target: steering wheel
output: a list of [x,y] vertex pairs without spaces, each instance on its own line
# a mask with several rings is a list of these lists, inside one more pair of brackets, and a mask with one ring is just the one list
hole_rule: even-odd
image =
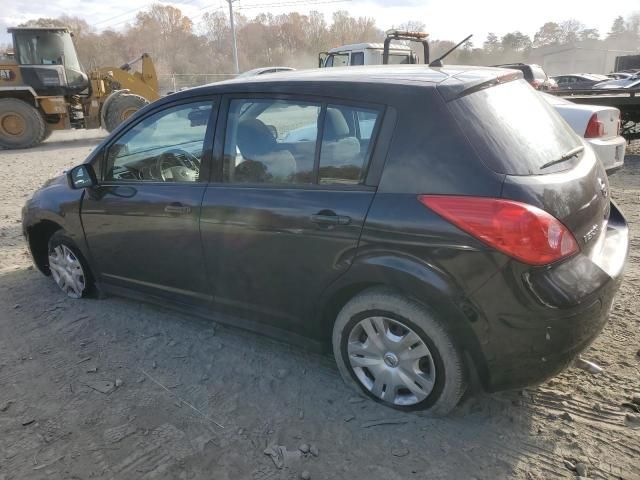
[[[159,155],[156,162],[156,168],[162,181],[166,181],[164,172],[165,170],[165,165],[170,159],[174,159],[174,164],[170,168],[178,166],[179,167],[185,168],[194,172],[198,175],[200,166],[200,160],[191,153],[183,149],[177,147],[168,150]],[[177,161],[178,165],[174,165]]]

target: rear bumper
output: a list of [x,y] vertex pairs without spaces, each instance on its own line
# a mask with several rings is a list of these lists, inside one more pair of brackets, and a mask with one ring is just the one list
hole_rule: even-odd
[[603,140],[597,139],[588,139],[588,141],[603,164],[608,174],[613,172],[619,169],[623,166],[626,147],[626,140],[622,137],[618,136],[613,138]]
[[628,229],[625,219],[613,203],[610,220],[597,252],[587,255],[580,253],[552,268],[532,269],[513,261],[469,298],[484,318],[484,325],[476,327],[476,331],[483,328],[481,345],[487,366],[488,376],[485,380],[485,388],[490,391],[518,388],[539,383],[561,371],[596,338],[606,324],[615,295],[621,283],[628,250]]

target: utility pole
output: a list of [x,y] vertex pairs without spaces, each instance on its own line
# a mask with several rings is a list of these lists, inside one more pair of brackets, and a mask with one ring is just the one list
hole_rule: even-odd
[[240,73],[239,68],[236,36],[234,18],[233,9],[232,5],[235,0],[227,0],[228,4],[229,4],[230,22],[231,29],[233,42],[233,57],[235,69],[235,73],[238,74]]

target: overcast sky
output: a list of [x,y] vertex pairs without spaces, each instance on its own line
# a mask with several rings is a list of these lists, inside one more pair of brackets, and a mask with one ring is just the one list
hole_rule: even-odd
[[[422,21],[433,39],[457,40],[472,33],[474,43],[479,46],[485,39],[487,32],[494,32],[499,35],[516,29],[532,36],[542,24],[548,21],[561,21],[573,18],[592,28],[597,28],[602,35],[607,33],[615,17],[619,15],[625,16],[635,11],[640,11],[640,0],[459,0],[455,1],[433,0],[352,0],[348,1],[324,0],[236,0],[234,4],[243,14],[250,17],[261,12],[282,13],[295,10],[306,14],[310,10],[318,10],[324,13],[330,23],[331,13],[338,9],[348,10],[352,16],[373,16],[379,28],[385,30],[409,20]],[[152,2],[148,0],[53,0],[30,2],[15,0],[0,0],[0,42],[10,42],[5,27],[16,25],[29,19],[41,17],[55,17],[62,14],[80,16],[99,29],[108,27],[119,29],[135,17],[136,12],[149,6]],[[159,2],[176,6],[197,22],[204,13],[222,8],[226,13],[228,7],[225,0],[182,0]]]

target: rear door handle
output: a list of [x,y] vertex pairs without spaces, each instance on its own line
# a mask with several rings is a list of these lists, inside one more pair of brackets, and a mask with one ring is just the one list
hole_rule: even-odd
[[326,214],[315,214],[311,216],[311,221],[319,225],[347,225],[351,223],[351,218],[347,216],[336,215]]
[[171,203],[173,204],[167,205],[164,209],[165,213],[176,214],[187,214],[191,212],[191,208],[187,206],[185,206],[179,203]]

